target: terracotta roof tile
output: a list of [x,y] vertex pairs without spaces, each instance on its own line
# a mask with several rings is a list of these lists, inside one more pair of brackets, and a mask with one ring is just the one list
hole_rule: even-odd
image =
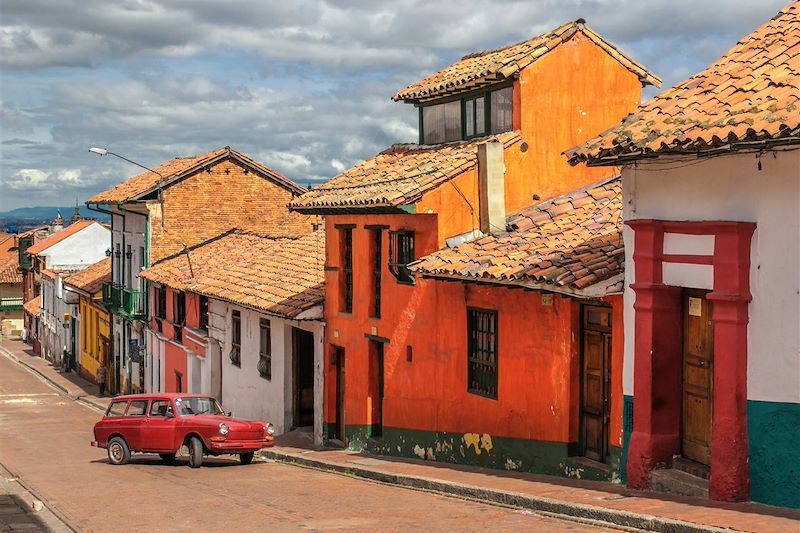
[[71,224],[62,230],[57,232],[38,242],[27,249],[27,254],[38,254],[56,244],[77,233],[87,227],[93,224],[100,224],[99,222],[92,220],[81,220]]
[[0,234],[0,262],[9,258],[17,258],[17,234]]
[[412,270],[427,277],[448,278],[521,286],[582,296],[601,296],[619,288],[624,270],[624,252],[622,234],[621,180],[617,177],[533,207],[507,219],[507,232],[497,235],[489,235],[455,247],[441,249],[411,265]]
[[111,281],[111,260],[110,257],[98,262],[76,273],[71,275],[64,280],[66,284],[70,285],[91,295],[95,294],[101,290],[103,283]]
[[626,68],[638,76],[642,83],[660,86],[661,80],[606,41],[585,25],[583,19],[579,20],[561,26],[550,32],[516,44],[493,50],[466,55],[459,61],[398,92],[392,99],[397,101],[417,102],[473,89],[486,84],[499,82],[512,77],[522,69],[539,59],[562,43],[567,41],[580,32],[605,51]]
[[177,157],[154,168],[155,172],[145,171],[108,190],[100,193],[89,199],[87,203],[107,204],[112,203],[122,203],[138,197],[155,189],[173,179],[178,178],[222,157],[232,156],[258,169],[297,193],[301,193],[306,190],[285,177],[239,152],[228,147],[196,156],[184,157]]
[[14,257],[9,257],[11,258],[0,259],[0,284],[13,284],[22,283],[23,279],[19,269],[18,260]]
[[35,317],[39,316],[41,308],[41,295],[34,298],[23,304],[24,311],[30,314]]
[[290,203],[290,208],[297,211],[310,213],[341,209],[395,209],[401,206],[415,203],[426,193],[477,165],[477,145],[495,138],[508,146],[520,140],[520,135],[516,131],[483,138],[435,145],[397,144],[341,173],[322,185],[307,192]]
[[800,143],[800,1],[788,5],[772,19],[741,40],[716,62],[687,80],[663,92],[641,106],[618,125],[581,145],[565,152],[571,164],[587,161],[591,164],[619,164],[620,159],[663,153],[696,153],[729,148],[731,144],[766,143],[774,145]]
[[224,234],[183,253],[158,263],[140,273],[142,278],[180,290],[189,291],[289,318],[295,318],[303,312],[322,303],[324,299],[324,284],[323,268],[325,243],[323,230],[300,237],[268,237],[237,231]]

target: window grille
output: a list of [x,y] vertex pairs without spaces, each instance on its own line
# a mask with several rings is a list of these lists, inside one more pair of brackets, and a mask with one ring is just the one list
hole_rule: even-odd
[[389,262],[388,266],[390,271],[400,283],[414,284],[414,276],[408,268],[408,264],[414,261],[414,233],[409,231],[394,231],[390,233],[390,239]]
[[342,288],[343,304],[342,311],[348,313],[352,312],[353,294],[353,264],[352,241],[352,228],[341,229],[342,233],[342,247],[343,251],[342,268],[343,277],[342,284]]
[[239,310],[233,310],[231,317],[231,335],[232,341],[231,340],[232,348],[229,357],[233,365],[240,367],[241,365],[241,318]]
[[259,360],[257,365],[259,374],[264,379],[271,380],[271,324],[268,319],[260,318],[260,341]]
[[379,319],[381,315],[381,276],[382,262],[381,258],[382,254],[382,230],[379,229],[374,231],[374,244],[373,267],[373,311],[372,316]]
[[498,372],[497,349],[498,342],[497,331],[497,311],[492,311],[468,308],[467,313],[468,353],[468,392],[496,399],[497,395]]

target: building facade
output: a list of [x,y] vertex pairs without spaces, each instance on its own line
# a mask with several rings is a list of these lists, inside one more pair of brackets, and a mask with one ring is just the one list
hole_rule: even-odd
[[287,213],[285,206],[290,199],[305,190],[290,180],[229,147],[197,156],[175,158],[95,196],[87,201],[89,207],[112,216],[112,237],[110,243],[112,258],[112,280],[104,289],[104,302],[112,314],[112,368],[122,391],[139,392],[145,390],[146,381],[153,371],[146,368],[147,285],[138,275],[145,268],[234,227],[259,231],[273,231],[303,234],[312,230],[304,217]]
[[[577,21],[526,42],[490,52],[473,54],[396,94],[393,99],[415,104],[420,110],[420,145],[395,145],[294,200],[290,206],[301,213],[326,215],[326,438],[331,442],[393,454],[565,475],[589,475],[607,480],[619,474],[620,440],[621,395],[617,390],[603,414],[617,419],[609,425],[596,418],[592,444],[580,443],[580,363],[584,347],[581,338],[590,303],[601,309],[593,314],[603,346],[594,345],[616,370],[606,377],[620,383],[621,303],[610,282],[580,303],[552,294],[571,291],[553,284],[536,286],[536,293],[502,288],[503,280],[458,279],[445,282],[433,271],[418,276],[412,264],[440,252],[496,238],[511,231],[505,216],[615,176],[609,169],[570,168],[558,154],[586,133],[589,123],[605,129],[637,106],[642,84],[659,84],[658,79]],[[587,469],[568,460],[583,453],[599,458]],[[540,223],[538,218],[521,222],[522,231]],[[557,215],[575,208],[563,199]],[[586,281],[587,286],[608,281],[604,275]],[[584,191],[583,204],[596,201]],[[603,190],[602,199],[615,195]]]
[[782,43],[800,40],[800,3],[795,2],[742,40],[710,67],[652,99],[615,129],[567,152],[573,162],[585,161],[597,165],[623,165],[626,255],[628,263],[625,297],[625,349],[624,392],[633,402],[633,423],[627,462],[629,486],[654,489],[675,470],[694,475],[712,500],[753,501],[800,508],[800,472],[794,459],[800,419],[800,297],[798,291],[800,216],[798,169],[800,165],[800,48],[787,49]]

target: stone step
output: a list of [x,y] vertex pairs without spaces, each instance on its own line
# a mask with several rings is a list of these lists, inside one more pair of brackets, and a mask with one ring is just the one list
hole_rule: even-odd
[[687,496],[703,497],[708,498],[708,481],[704,479],[676,469],[659,469],[651,472],[651,486],[654,491]]
[[706,465],[685,458],[681,456],[675,456],[673,459],[672,469],[679,470],[700,478],[708,480],[710,476],[710,468]]

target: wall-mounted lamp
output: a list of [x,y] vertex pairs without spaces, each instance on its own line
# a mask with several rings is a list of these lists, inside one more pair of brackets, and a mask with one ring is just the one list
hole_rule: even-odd
[[112,250],[110,248],[105,251],[105,253],[106,257],[110,257],[112,254]]

